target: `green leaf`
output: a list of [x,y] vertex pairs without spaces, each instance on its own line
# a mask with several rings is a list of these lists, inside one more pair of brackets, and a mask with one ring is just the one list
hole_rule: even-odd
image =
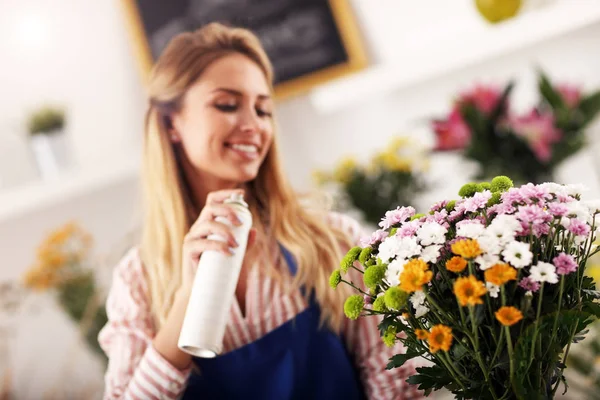
[[398,354],[393,356],[385,368],[389,370],[395,368],[401,367],[405,362],[409,360],[422,355],[425,352],[423,351],[407,349],[406,354]]
[[436,365],[429,367],[422,367],[416,368],[417,374],[411,376],[405,381],[410,384],[417,385],[419,390],[424,390],[427,396],[433,390],[437,390],[450,385],[453,381],[451,377],[444,368]]
[[579,111],[583,114],[584,118],[583,123],[581,127],[583,127],[593,120],[597,113],[600,112],[600,90],[582,99],[578,107]]
[[592,302],[586,302],[583,307],[583,310],[593,315],[598,318],[600,318],[600,304]]
[[556,91],[547,77],[544,73],[540,71],[539,76],[538,86],[541,94],[548,103],[553,109],[565,109],[566,107],[561,95]]
[[600,291],[596,290],[592,290],[584,289],[581,291],[586,295],[591,297],[595,299],[600,299]]

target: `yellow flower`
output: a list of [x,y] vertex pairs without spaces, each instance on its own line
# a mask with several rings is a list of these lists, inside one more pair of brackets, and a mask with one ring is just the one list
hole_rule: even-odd
[[45,269],[38,266],[31,269],[26,272],[23,279],[24,286],[34,290],[41,291],[55,286],[59,281],[58,274],[54,271]]
[[483,253],[482,252],[476,239],[462,239],[452,244],[451,249],[453,253],[461,256],[466,259],[473,259]]
[[467,265],[467,261],[463,258],[458,256],[454,256],[454,257],[446,262],[446,269],[453,272],[457,273],[461,272],[465,269]]
[[586,275],[590,277],[598,284],[600,284],[600,265],[593,265],[586,268]]
[[496,318],[502,325],[507,326],[511,326],[515,324],[520,321],[523,317],[521,311],[514,307],[510,306],[502,306],[495,314]]
[[333,172],[333,179],[340,183],[348,183],[352,177],[352,176],[357,168],[357,164],[355,159],[351,157],[346,157],[340,161],[336,167]]
[[428,336],[428,341],[431,353],[435,353],[440,350],[449,351],[453,340],[451,328],[442,324],[433,326]]
[[499,286],[502,285],[511,280],[516,280],[517,274],[516,269],[504,263],[499,263],[486,270],[484,274],[485,280]]
[[422,340],[427,340],[429,336],[429,332],[425,330],[420,329],[416,329],[415,332],[417,339]]
[[421,291],[423,285],[431,281],[434,272],[428,270],[428,265],[421,259],[414,259],[406,263],[400,277],[400,288],[407,293],[411,293],[417,291]]
[[323,171],[319,170],[315,170],[311,173],[313,182],[318,186],[320,186],[326,183],[331,179],[330,175]]
[[484,304],[481,298],[487,291],[483,282],[477,280],[472,274],[467,277],[461,277],[456,280],[454,284],[454,292],[460,305],[463,306],[469,305]]
[[411,144],[411,140],[409,138],[405,137],[395,137],[390,140],[390,141],[387,148],[387,151],[391,153],[396,153],[400,151],[403,147],[407,147]]

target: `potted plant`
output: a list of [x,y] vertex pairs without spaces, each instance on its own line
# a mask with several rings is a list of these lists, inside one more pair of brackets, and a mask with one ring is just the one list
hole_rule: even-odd
[[46,106],[34,112],[29,118],[27,125],[31,147],[40,173],[43,179],[51,179],[56,178],[67,165],[68,157],[68,151],[64,129],[65,127],[65,115],[63,109],[51,106]]

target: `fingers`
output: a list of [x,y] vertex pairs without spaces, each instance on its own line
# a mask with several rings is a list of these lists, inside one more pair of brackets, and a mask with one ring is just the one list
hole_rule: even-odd
[[205,206],[197,220],[192,226],[190,230],[196,229],[198,225],[202,224],[205,221],[211,221],[218,217],[226,218],[232,225],[236,226],[240,226],[242,222],[237,216],[236,212],[231,206],[224,204],[214,204]]
[[[200,239],[206,239],[212,235],[216,235],[222,238],[228,246],[237,248],[238,244],[230,227],[218,221],[202,221],[189,232],[184,239],[184,244],[189,241]],[[212,239],[211,241],[220,241],[218,240]]]
[[221,190],[209,193],[206,200],[205,205],[211,205],[216,204],[223,203],[223,201],[227,199],[233,194],[239,194],[244,195],[244,189],[231,189],[229,190]]
[[221,252],[226,255],[232,255],[233,253],[229,245],[225,242],[207,239],[197,239],[191,240],[186,244],[186,252],[191,260],[194,266],[198,264],[202,253],[212,250]]

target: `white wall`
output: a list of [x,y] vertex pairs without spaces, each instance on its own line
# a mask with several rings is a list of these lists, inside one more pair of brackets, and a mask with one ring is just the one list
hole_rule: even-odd
[[[69,127],[75,156],[80,166],[104,162],[120,154],[137,152],[145,102],[137,68],[117,1],[98,1],[54,0],[52,4],[39,0],[3,0],[0,4],[0,87],[4,88],[0,101],[0,138],[20,123],[26,111],[46,99],[66,104],[69,109]],[[385,145],[390,135],[406,133],[431,143],[432,138],[421,118],[446,114],[452,96],[475,81],[494,82],[511,78],[518,78],[517,105],[524,107],[532,102],[534,86],[533,68],[539,64],[554,78],[583,84],[588,89],[600,88],[600,28],[598,24],[563,37],[469,67],[388,95],[365,98],[354,106],[326,116],[315,110],[307,97],[299,97],[280,105],[279,112],[285,166],[294,185],[302,190],[310,186],[310,170],[332,166],[339,157],[351,153],[367,158],[372,150]],[[47,231],[66,220],[76,218],[94,234],[100,252],[113,251],[134,223],[137,190],[134,182],[125,182],[63,204],[0,223],[0,278],[18,278],[32,260],[35,246]],[[418,2],[407,0],[353,0],[374,60],[380,62],[410,58],[410,52],[400,51],[428,40],[437,40],[460,30],[464,23],[482,23],[473,13],[470,0],[430,0]],[[40,394],[57,375],[55,364],[76,336],[60,313],[25,317],[20,333],[25,335],[13,344],[16,364],[14,383],[23,398],[42,398]],[[451,157],[441,157],[434,159],[433,176],[443,184],[432,197],[452,196],[465,178],[464,165]],[[598,178],[589,172],[590,160],[580,156],[560,175],[566,179],[582,180],[598,189]],[[43,29],[39,36],[24,37],[17,34],[20,21],[28,15],[37,15]],[[101,375],[96,365],[80,361],[76,369],[101,386]],[[35,359],[37,369],[32,373],[30,361]],[[38,340],[41,329],[45,341]],[[597,126],[589,133],[599,134]],[[76,385],[71,378],[65,385]]]

